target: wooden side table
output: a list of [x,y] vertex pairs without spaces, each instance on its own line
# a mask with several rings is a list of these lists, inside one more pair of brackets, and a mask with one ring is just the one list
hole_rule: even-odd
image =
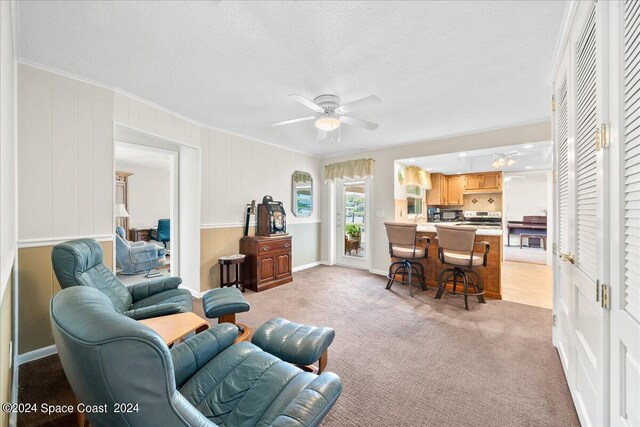
[[131,228],[129,231],[129,240],[133,242],[142,241],[147,241],[147,243],[150,239],[150,230],[148,229]]
[[186,313],[180,313],[141,320],[139,322],[149,327],[158,333],[165,343],[170,346],[183,338],[187,335],[193,332],[199,333],[209,328],[209,322],[190,311]]
[[[219,258],[220,272],[220,287],[222,288],[226,286],[234,286],[239,287],[242,292],[245,292],[244,280],[241,272],[242,270],[242,266],[246,257],[244,254],[236,254],[234,255],[224,256]],[[234,280],[231,280],[231,273],[232,269],[235,269],[235,273]]]

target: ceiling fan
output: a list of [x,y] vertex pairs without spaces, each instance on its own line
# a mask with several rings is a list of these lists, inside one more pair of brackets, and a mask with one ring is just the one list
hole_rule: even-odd
[[326,94],[318,96],[312,101],[299,94],[288,95],[299,103],[316,112],[316,115],[273,123],[272,126],[278,126],[291,124],[301,122],[315,120],[315,125],[318,130],[318,139],[320,140],[325,138],[329,132],[339,128],[342,123],[371,130],[377,129],[379,125],[376,123],[352,117],[345,114],[357,109],[381,103],[381,99],[377,96],[373,95],[345,104],[341,105],[341,100],[337,95]]

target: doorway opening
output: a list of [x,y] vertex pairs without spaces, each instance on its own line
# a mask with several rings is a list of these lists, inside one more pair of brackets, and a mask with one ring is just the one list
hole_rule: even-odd
[[337,234],[336,238],[337,258],[337,264],[365,269],[369,268],[370,249],[368,245],[369,240],[370,206],[370,179],[363,180],[341,181],[336,182],[336,224]]
[[116,275],[125,284],[131,284],[172,274],[172,260],[178,258],[178,247],[171,244],[177,218],[173,214],[177,211],[175,191],[177,181],[176,170],[178,153],[174,151],[124,142],[115,142],[115,203]]
[[553,174],[551,169],[531,171],[529,170],[504,173],[503,198],[505,227],[504,258],[502,275],[503,299],[510,301],[552,309],[553,305],[553,283],[552,250],[548,236],[550,235],[553,206]]
[[[540,142],[396,160],[394,164],[394,188],[395,222],[418,223],[418,232],[435,239],[437,234],[435,224],[456,225],[477,227],[476,241],[491,241],[489,264],[482,268],[485,291],[489,297],[551,309],[553,305],[552,239],[553,221],[553,147],[550,141]],[[427,266],[427,282],[435,283],[434,263],[440,263],[436,254]]]

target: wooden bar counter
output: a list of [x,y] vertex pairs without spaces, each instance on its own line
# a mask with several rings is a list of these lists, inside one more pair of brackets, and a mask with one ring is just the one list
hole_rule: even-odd
[[[481,275],[486,298],[502,299],[501,290],[501,286],[502,236],[502,230],[486,229],[479,229],[476,236],[476,242],[486,241],[492,246],[488,255],[487,267],[480,266],[473,269]],[[442,269],[448,267],[440,263],[438,256],[438,241],[436,237],[435,227],[430,224],[426,225],[420,225],[418,228],[418,237],[428,237],[431,241],[427,258],[420,261],[425,267],[427,278],[427,285],[434,287],[437,285],[437,278]],[[485,249],[477,244],[476,249],[476,254],[482,254]],[[461,289],[460,284],[458,289]]]

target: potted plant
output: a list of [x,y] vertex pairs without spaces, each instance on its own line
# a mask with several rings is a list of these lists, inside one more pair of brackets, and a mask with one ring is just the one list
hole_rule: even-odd
[[345,253],[351,254],[354,249],[357,255],[360,248],[360,240],[361,234],[362,224],[354,223],[349,223],[345,225]]
[[362,227],[362,224],[354,223],[350,223],[345,225],[345,232],[349,238],[349,239],[354,240],[360,240],[361,231]]

